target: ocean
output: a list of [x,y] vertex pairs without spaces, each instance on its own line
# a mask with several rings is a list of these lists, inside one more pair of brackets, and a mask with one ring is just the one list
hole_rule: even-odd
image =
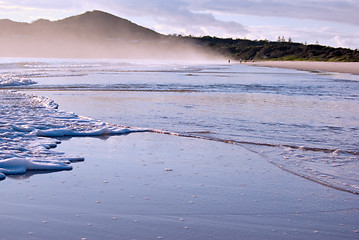
[[[12,127],[12,132],[33,132],[31,127],[37,128],[37,136],[58,137],[54,130],[69,127],[66,122],[75,121],[77,132],[70,131],[67,136],[81,136],[78,132],[87,131],[87,135],[129,133],[134,129],[223,142],[240,145],[263,156],[269,161],[283,170],[327,186],[359,195],[359,76],[347,74],[300,71],[296,70],[250,66],[244,64],[221,62],[179,62],[134,60],[6,59],[0,59],[0,89],[7,92],[3,96],[2,105],[9,107],[9,101],[15,101],[19,93],[34,94],[21,97],[23,102],[31,102],[40,95],[41,103],[50,103],[51,112],[45,114],[47,119],[43,124],[47,127],[33,127],[35,120],[27,118],[15,122],[17,127]],[[9,138],[7,121],[27,114],[23,108],[16,113],[2,109],[3,113],[0,120],[3,152],[0,157],[6,159],[13,158],[15,153],[4,153],[6,137]],[[28,135],[24,134],[28,137],[6,142],[6,149],[23,141],[29,141]],[[49,151],[42,155],[53,156],[53,152]],[[40,128],[49,134],[38,134]],[[17,152],[16,157],[25,157]],[[64,120],[61,124],[57,122],[60,118]],[[11,135],[10,139],[17,138]]]

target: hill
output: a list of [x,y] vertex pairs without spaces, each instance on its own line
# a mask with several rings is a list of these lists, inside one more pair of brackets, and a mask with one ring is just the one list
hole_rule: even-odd
[[56,21],[52,21],[40,19],[31,23],[24,23],[14,22],[10,20],[0,20],[0,57],[43,57],[82,58],[183,58],[187,59],[196,58],[202,56],[209,57],[210,51],[204,51],[202,47],[196,48],[186,40],[174,39],[170,39],[166,36],[144,27],[135,24],[125,19],[100,11],[91,11],[83,14]]
[[72,58],[117,58],[186,59],[191,60],[217,57],[247,60],[300,60],[333,61],[359,61],[359,51],[341,48],[335,48],[317,45],[306,45],[298,43],[285,42],[254,41],[243,39],[225,39],[214,37],[168,36],[160,34],[150,29],[140,26],[122,18],[97,10],[55,21],[51,21],[44,19],[40,19],[31,23],[20,23],[5,19],[0,21],[0,57],[49,57]]
[[308,45],[299,43],[285,42],[255,41],[240,39],[224,39],[207,36],[205,37],[197,38],[189,37],[200,46],[207,46],[221,54],[237,60],[241,59],[244,60],[280,60],[325,61],[352,61],[359,62],[359,51],[343,48],[335,48],[326,46],[322,46],[317,44],[313,45]]

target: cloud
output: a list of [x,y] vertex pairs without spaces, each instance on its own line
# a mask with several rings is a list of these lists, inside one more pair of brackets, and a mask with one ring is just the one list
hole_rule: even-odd
[[[5,0],[0,3],[0,7],[5,6],[9,8],[38,13],[44,10],[44,16],[41,18],[47,18],[54,19],[45,11],[57,9],[58,13],[55,15],[60,16],[60,12],[78,14],[85,11],[97,9],[109,12],[119,16],[145,17],[156,23],[152,28],[156,26],[163,26],[159,29],[163,29],[167,34],[172,28],[172,33],[177,33],[197,35],[229,35],[236,33],[237,37],[242,36],[247,32],[246,27],[237,22],[231,21],[223,21],[216,19],[214,15],[210,13],[202,13],[192,11],[190,2],[183,0],[172,0],[168,1],[158,0],[134,0],[130,1],[126,0],[104,0],[100,1],[92,0],[65,0],[59,1],[37,0]],[[54,15],[53,10],[50,14]]]
[[[166,1],[160,0],[103,0],[99,1],[95,0],[64,0],[60,1],[38,0],[4,0],[0,2],[0,6],[15,7],[20,9],[29,8],[73,11],[81,11],[97,9],[110,10],[129,15],[144,16],[150,16],[154,18],[159,22],[168,21],[173,25],[183,24],[199,25],[208,24],[214,27],[218,26],[228,28],[230,24],[219,20],[214,17],[216,12],[227,14],[235,14],[259,16],[284,17],[299,19],[312,19],[316,20],[338,22],[356,25],[359,25],[359,0],[254,0],[170,0]],[[236,27],[239,31],[240,23],[236,23]]]
[[284,36],[287,41],[289,37],[295,42],[305,43],[310,44],[314,44],[318,41],[319,44],[327,46],[332,46],[348,48],[355,49],[359,49],[359,32],[355,33],[349,33],[341,32],[333,28],[329,27],[316,28],[310,26],[293,28],[289,26],[252,26],[248,27],[249,33],[245,36],[249,39],[266,39],[274,41],[280,36]]
[[61,1],[56,1],[36,0],[2,0],[1,2],[0,0],[0,5],[21,9],[28,9],[28,8],[40,10],[52,9],[65,10],[72,9],[81,7],[86,1],[82,0],[74,1],[65,0]]
[[340,46],[353,49],[359,49],[358,43],[359,41],[359,31],[358,33],[351,35],[344,36],[340,35],[338,35],[334,36],[332,40],[334,41],[337,46]]
[[152,1],[142,0],[133,1],[105,0],[106,4],[113,6],[112,10],[116,9],[116,11],[127,15],[144,16],[151,18],[155,21],[157,25],[166,30],[172,29],[172,33],[179,33],[197,35],[217,35],[220,33],[229,35],[235,33],[239,36],[247,33],[247,28],[238,22],[230,21],[223,21],[219,20],[212,14],[192,11],[190,3],[183,0],[176,0],[168,1],[156,0]]
[[191,8],[200,11],[209,11],[225,13],[260,16],[283,17],[301,19],[311,19],[315,20],[336,22],[359,25],[359,1],[355,0],[277,0],[242,0],[238,1],[228,0],[198,0],[194,1],[190,0],[185,0],[191,3]]
[[232,35],[236,34],[236,37],[244,36],[248,31],[245,26],[239,23],[232,21],[223,21],[216,19],[214,15],[205,13],[198,13],[192,12],[186,9],[184,9],[176,13],[172,12],[166,17],[164,19],[162,14],[162,18],[157,18],[157,21],[162,24],[166,24],[170,28],[174,29],[178,28],[182,28],[186,29],[184,34],[201,35]]

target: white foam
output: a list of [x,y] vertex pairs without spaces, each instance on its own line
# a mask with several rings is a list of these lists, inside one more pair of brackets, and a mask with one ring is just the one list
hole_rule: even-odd
[[96,136],[109,135],[126,134],[131,132],[131,130],[127,129],[118,129],[115,127],[105,127],[100,129],[88,131],[77,131],[69,129],[60,129],[40,130],[36,130],[35,133],[37,136],[46,137],[61,137],[70,136],[75,137],[73,136],[80,137]]
[[21,174],[31,170],[44,170],[49,171],[72,170],[71,162],[83,161],[83,157],[73,157],[67,156],[63,153],[52,150],[61,142],[56,139],[52,137],[81,137],[126,134],[136,131],[144,131],[140,129],[136,130],[114,126],[93,119],[81,117],[73,113],[57,110],[58,105],[47,98],[24,94],[12,91],[0,91],[0,180],[4,179],[7,174]]
[[36,84],[36,82],[28,78],[14,74],[8,73],[4,73],[6,74],[0,74],[0,87],[19,86],[23,85],[27,85]]
[[54,171],[59,170],[71,170],[72,168],[73,167],[64,162],[58,161],[52,161],[36,160],[24,158],[11,158],[9,159],[1,160],[0,163],[0,171],[4,174],[20,174],[24,173],[28,170],[50,170]]

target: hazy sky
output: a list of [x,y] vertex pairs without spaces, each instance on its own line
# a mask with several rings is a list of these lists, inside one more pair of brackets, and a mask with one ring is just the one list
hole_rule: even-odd
[[223,37],[255,39],[266,39],[274,41],[280,36],[289,37],[295,42],[317,43],[337,47],[348,47],[354,49],[359,49],[359,0],[55,0],[0,0],[0,19],[6,18],[17,21],[29,22],[41,18],[56,20],[96,9],[108,12],[164,34],[179,34],[200,36],[207,35]]

